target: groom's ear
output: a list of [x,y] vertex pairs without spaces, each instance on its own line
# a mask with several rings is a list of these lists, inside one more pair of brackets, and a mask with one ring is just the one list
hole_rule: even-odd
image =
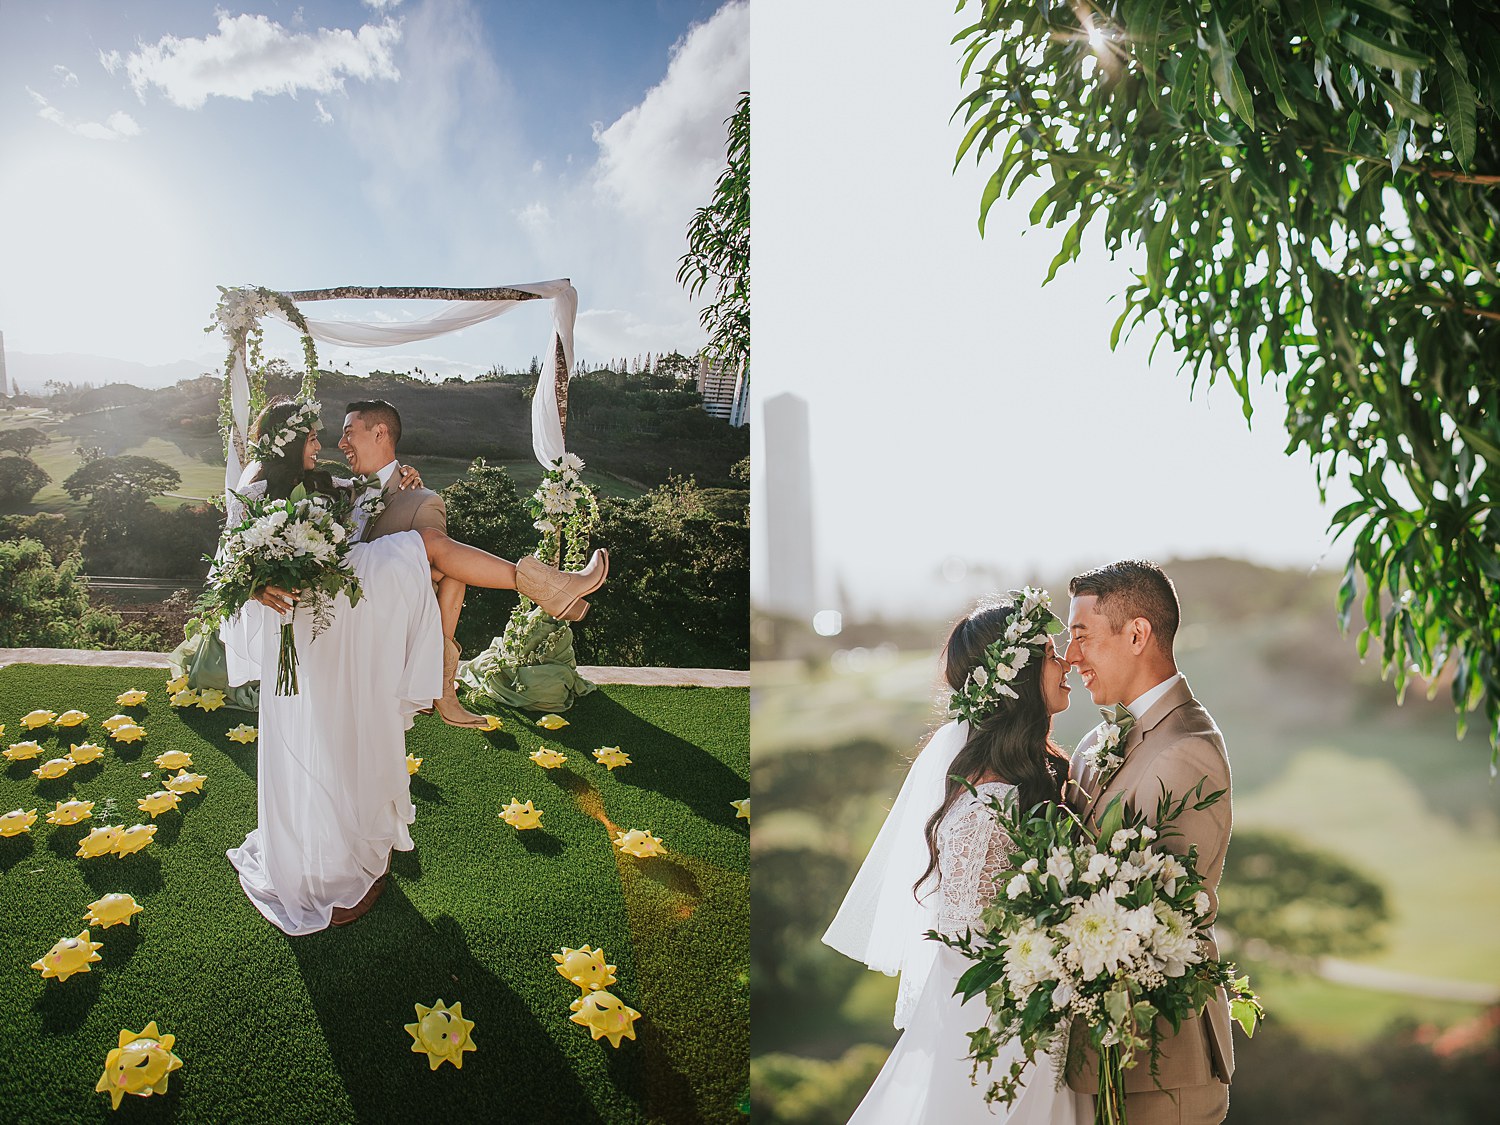
[[1126,638],[1133,654],[1139,656],[1152,644],[1153,632],[1150,621],[1143,617],[1138,617],[1127,622],[1125,628]]

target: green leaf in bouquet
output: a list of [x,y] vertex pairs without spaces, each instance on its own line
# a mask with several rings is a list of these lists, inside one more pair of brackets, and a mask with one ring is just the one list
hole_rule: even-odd
[[1237,998],[1231,1001],[1230,1006],[1231,1018],[1243,1028],[1247,1036],[1253,1036],[1259,1020],[1264,1014],[1258,1001]]
[[1102,846],[1106,845],[1116,832],[1124,826],[1125,814],[1124,800],[1123,795],[1117,795],[1107,805],[1104,812],[1099,821],[1098,838]]
[[1051,984],[1039,986],[1031,993],[1022,1017],[1022,1034],[1028,1036],[1035,1032],[1052,1011],[1051,997],[1053,989]]
[[998,960],[982,960],[965,971],[955,986],[954,995],[961,993],[965,1002],[982,992],[1004,975],[1004,963]]
[[1128,991],[1122,984],[1107,992],[1104,998],[1106,1010],[1110,1016],[1113,1023],[1117,1026],[1123,1025],[1128,1018],[1131,1008],[1130,996]]
[[288,501],[293,504],[308,498],[308,492],[304,484],[299,483],[291,491],[288,497]]

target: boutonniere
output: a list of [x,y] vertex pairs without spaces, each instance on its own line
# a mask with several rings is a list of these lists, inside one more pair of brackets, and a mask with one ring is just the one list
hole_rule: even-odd
[[1101,792],[1124,761],[1123,744],[1135,722],[1134,718],[1124,707],[1111,710],[1101,708],[1105,721],[1095,742],[1083,755],[1085,761],[1097,770],[1097,792]]

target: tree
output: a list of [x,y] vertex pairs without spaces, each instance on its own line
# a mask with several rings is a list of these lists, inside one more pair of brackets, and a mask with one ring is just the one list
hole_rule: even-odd
[[0,451],[13,451],[27,457],[36,446],[46,444],[49,440],[46,432],[34,427],[24,427],[19,429],[0,433]]
[[26,456],[0,456],[0,508],[15,507],[29,503],[38,491],[52,480],[50,475]]
[[715,301],[701,310],[700,322],[710,335],[706,351],[732,368],[749,357],[750,341],[750,95],[743,92],[733,116],[728,119],[727,166],[720,175],[710,203],[698,210],[687,228],[688,252],[681,258],[677,278],[694,298],[713,281]]
[[138,648],[143,637],[111,611],[94,609],[89,603],[86,584],[80,576],[82,562],[75,554],[60,564],[54,563],[46,548],[36,540],[24,539],[14,542],[0,542],[0,647]]
[[63,487],[74,500],[87,497],[91,500],[131,504],[142,503],[154,495],[169,491],[181,485],[181,477],[177,470],[155,459],[133,455],[124,455],[113,457],[102,457],[91,460],[72,473],[63,483]]
[[1333,515],[1332,527],[1355,535],[1338,606],[1345,626],[1363,588],[1361,654],[1379,637],[1382,666],[1401,694],[1412,670],[1435,686],[1446,668],[1462,734],[1466,714],[1483,704],[1495,764],[1500,760],[1500,511],[1494,507],[1500,488],[1500,207],[1500,7],[1495,0],[1419,3],[1415,0],[1149,0],[1127,5],[990,0],[962,32],[962,117],[970,127],[957,152],[996,166],[980,200],[980,232],[992,203],[1034,178],[1049,180],[1031,212],[1031,222],[1067,226],[1047,280],[1079,252],[1086,227],[1100,217],[1107,248],[1144,247],[1146,270],[1130,285],[1112,338],[1150,318],[1192,378],[1229,378],[1250,418],[1252,381],[1270,379],[1285,391],[1290,448],[1307,451],[1323,491],[1335,473],[1347,472],[1360,498]]

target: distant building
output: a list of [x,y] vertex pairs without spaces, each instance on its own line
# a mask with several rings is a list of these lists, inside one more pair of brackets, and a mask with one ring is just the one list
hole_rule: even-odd
[[809,413],[806,401],[789,393],[768,398],[763,405],[763,430],[767,564],[766,577],[768,611],[810,621],[817,608],[812,516]]
[[5,354],[3,332],[0,332],[0,396],[8,396],[12,394],[11,385],[8,379],[5,358]]
[[740,362],[734,370],[729,370],[719,360],[700,355],[697,388],[702,396],[705,410],[713,416],[726,419],[732,427],[743,426],[747,420],[749,393],[749,361]]

